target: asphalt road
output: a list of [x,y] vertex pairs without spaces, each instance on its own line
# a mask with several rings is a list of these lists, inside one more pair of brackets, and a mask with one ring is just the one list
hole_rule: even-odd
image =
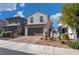
[[0,48],[0,55],[32,55],[34,54],[27,53],[16,51],[3,48]]

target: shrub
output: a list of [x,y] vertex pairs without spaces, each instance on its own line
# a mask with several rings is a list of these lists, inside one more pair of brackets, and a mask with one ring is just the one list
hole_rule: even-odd
[[67,44],[69,39],[69,37],[67,33],[65,33],[61,34],[61,36],[59,37],[59,41],[63,44]]
[[9,32],[2,32],[2,37],[9,37],[14,38],[14,37],[13,33]]
[[42,36],[40,39],[44,40],[43,39]]
[[60,35],[57,39],[59,40],[56,41],[60,41],[61,39]]
[[61,34],[61,40],[69,40],[69,37],[67,33],[63,33],[65,34]]
[[66,40],[61,40],[59,41],[63,44],[67,44],[69,42]]
[[79,41],[77,40],[73,40],[75,41],[70,41],[68,45],[70,47],[74,49],[79,49]]

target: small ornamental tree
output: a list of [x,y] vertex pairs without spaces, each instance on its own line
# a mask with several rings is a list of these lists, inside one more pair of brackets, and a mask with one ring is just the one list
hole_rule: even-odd
[[[62,16],[60,22],[64,25],[66,25],[72,29],[74,33],[75,28],[76,29],[77,28],[79,28],[79,3],[66,3],[68,4],[63,4],[62,9]],[[75,36],[74,34],[74,38],[75,40]]]

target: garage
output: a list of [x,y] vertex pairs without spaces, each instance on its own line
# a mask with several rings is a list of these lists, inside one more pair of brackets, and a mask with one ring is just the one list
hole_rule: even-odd
[[43,34],[43,28],[28,28],[28,35],[39,35]]

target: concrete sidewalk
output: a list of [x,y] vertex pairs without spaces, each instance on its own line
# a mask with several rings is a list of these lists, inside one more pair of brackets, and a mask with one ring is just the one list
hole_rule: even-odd
[[8,41],[0,40],[0,47],[3,48],[14,50],[23,52],[28,53],[39,55],[78,55],[79,54],[79,50],[70,49],[62,48],[54,47],[41,45],[31,44],[24,43],[14,42]]

